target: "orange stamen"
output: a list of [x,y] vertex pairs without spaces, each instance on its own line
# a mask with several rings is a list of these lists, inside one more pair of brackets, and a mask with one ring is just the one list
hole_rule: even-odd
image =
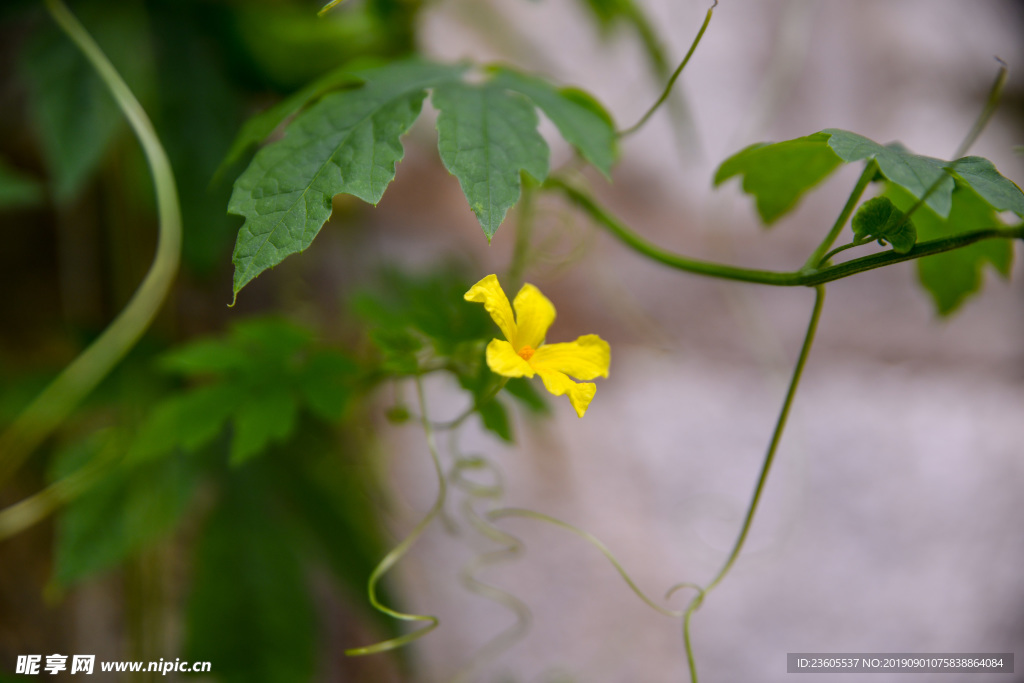
[[535,351],[531,346],[527,345],[518,351],[518,355],[522,358],[527,361],[534,355]]

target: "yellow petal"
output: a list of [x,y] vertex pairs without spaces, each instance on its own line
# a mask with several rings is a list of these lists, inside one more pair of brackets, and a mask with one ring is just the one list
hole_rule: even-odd
[[468,301],[483,303],[485,308],[506,338],[511,341],[515,340],[517,328],[511,307],[507,298],[498,281],[497,276],[492,274],[482,279],[467,291],[463,298]]
[[543,374],[548,371],[564,373],[581,380],[589,380],[598,377],[607,377],[610,363],[610,346],[597,335],[583,335],[574,342],[550,344],[539,347],[532,357],[530,363],[536,371]]
[[488,367],[497,374],[508,377],[533,377],[535,372],[528,362],[518,355],[513,347],[508,341],[493,339],[488,345],[486,351],[486,359]]
[[537,348],[543,341],[549,328],[556,317],[555,307],[533,284],[525,284],[520,290],[513,302],[518,327],[517,338],[508,338],[518,350],[526,346]]
[[566,375],[560,372],[548,370],[537,370],[540,375],[547,390],[554,395],[558,396],[568,394],[571,404],[581,419],[584,415],[596,392],[596,385],[592,383],[576,383]]

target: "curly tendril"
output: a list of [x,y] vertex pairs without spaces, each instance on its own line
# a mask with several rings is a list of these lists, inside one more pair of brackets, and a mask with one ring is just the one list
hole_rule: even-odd
[[[531,510],[519,508],[501,508],[488,513],[487,518],[493,521],[510,517],[516,517],[537,520],[556,526],[571,532],[586,541],[598,550],[607,558],[635,595],[651,608],[660,614],[674,618],[683,618],[684,611],[668,609],[659,604],[643,592],[611,551],[600,539],[588,532],[556,518]],[[689,587],[700,589],[693,584],[681,583],[672,587],[665,596],[667,600],[678,588]]]
[[[460,456],[456,451],[453,438],[453,453],[456,458],[450,474],[451,485],[466,494],[461,508],[463,517],[478,534],[496,544],[497,548],[477,555],[464,566],[461,573],[461,581],[464,587],[473,594],[501,605],[513,613],[515,617],[514,623],[485,643],[463,667],[450,679],[450,683],[467,683],[481,667],[495,659],[525,637],[530,628],[531,613],[527,605],[513,594],[481,581],[477,577],[484,569],[519,557],[523,551],[523,544],[518,538],[497,528],[474,507],[478,504],[492,505],[504,496],[504,485],[500,470],[484,456]],[[492,480],[488,483],[480,483],[466,477],[469,471],[488,472]]]
[[381,560],[370,575],[367,588],[369,601],[375,609],[397,620],[412,622],[427,622],[427,625],[413,632],[370,645],[344,650],[347,656],[359,656],[379,653],[399,648],[420,638],[436,628],[439,624],[439,620],[436,616],[405,613],[388,607],[379,601],[377,594],[377,586],[382,576],[404,556],[427,528],[439,515],[445,503],[447,492],[447,485],[439,456],[433,429],[427,414],[427,410],[421,376],[415,378],[421,423],[424,430],[429,451],[439,483],[438,495],[433,505],[408,535]]

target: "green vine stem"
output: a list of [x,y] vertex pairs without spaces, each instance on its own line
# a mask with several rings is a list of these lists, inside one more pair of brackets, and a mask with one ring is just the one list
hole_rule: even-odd
[[521,286],[524,272],[526,268],[530,250],[531,239],[535,218],[534,196],[536,192],[536,183],[523,172],[522,177],[522,192],[521,199],[517,208],[516,223],[516,231],[512,257],[506,276],[506,280],[512,290],[517,290]]
[[[641,128],[669,97],[675,83],[697,48],[711,20],[714,8],[718,6],[718,0],[715,0],[713,5],[708,10],[704,21],[689,49],[681,62],[668,80],[662,93],[658,99],[633,126],[618,132],[618,137],[625,137],[635,132]],[[644,42],[649,42],[646,37]],[[640,35],[644,36],[643,30]]]
[[154,179],[159,217],[159,235],[155,258],[149,271],[125,308],[94,342],[73,361],[14,421],[0,437],[0,483],[6,480],[24,460],[97,385],[136,343],[155,316],[167,294],[177,271],[181,248],[181,218],[176,186],[167,156],[145,112],[126,84],[87,31],[60,0],[45,0],[46,6],[54,20],[79,47],[110,91],[140,141]]
[[439,485],[438,495],[433,505],[408,535],[383,558],[373,570],[368,580],[367,589],[369,601],[375,609],[395,619],[410,622],[429,622],[424,627],[412,632],[367,646],[348,649],[344,653],[349,656],[359,656],[379,653],[401,647],[422,637],[436,628],[440,622],[436,616],[406,613],[395,610],[381,603],[377,596],[377,585],[384,574],[401,559],[440,513],[445,503],[447,495],[447,485],[437,448],[434,430],[427,414],[427,409],[421,376],[416,374],[416,387],[421,422]]
[[692,615],[702,604],[707,595],[722,581],[732,568],[742,549],[750,529],[785,427],[793,400],[815,337],[825,297],[825,287],[820,285],[815,288],[816,296],[808,327],[804,339],[777,422],[763,463],[762,468],[741,529],[732,549],[723,566],[708,585],[693,598],[687,608],[683,620],[683,638],[692,682],[697,683],[697,675],[690,634],[690,624]]
[[773,271],[744,268],[682,256],[660,248],[635,232],[613,216],[596,202],[590,195],[559,178],[549,178],[543,187],[560,191],[596,223],[633,250],[651,260],[676,269],[696,274],[736,281],[776,286],[814,286],[845,278],[862,272],[959,248],[987,239],[1024,239],[1024,222],[1004,228],[993,228],[971,231],[950,237],[921,242],[908,252],[899,254],[891,250],[862,257],[831,266],[790,271]]
[[863,193],[878,171],[878,163],[872,158],[866,165],[847,201],[830,231],[806,261],[804,269],[816,269],[831,258],[832,253],[827,254],[850,218]]
[[91,488],[115,467],[124,453],[125,444],[115,437],[109,437],[98,454],[79,470],[51,484],[44,489],[0,511],[0,541],[10,538],[44,519],[60,507],[70,502]]
[[822,266],[830,261],[836,255],[852,248],[866,244],[875,240],[870,236],[867,237],[855,239],[851,242],[840,246],[833,249],[822,257],[818,265]]

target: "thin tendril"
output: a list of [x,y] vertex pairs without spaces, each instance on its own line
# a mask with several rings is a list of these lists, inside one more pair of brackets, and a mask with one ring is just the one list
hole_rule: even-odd
[[690,623],[692,615],[701,605],[708,593],[718,585],[729,572],[740,554],[750,529],[783,433],[794,397],[816,333],[825,297],[825,287],[820,285],[815,288],[816,298],[806,333],[790,382],[762,467],[761,471],[742,526],[736,541],[722,568],[709,584],[692,599],[684,614],[683,623],[683,636],[692,683],[697,683],[697,675],[690,635]]
[[159,215],[159,236],[154,260],[147,274],[127,305],[101,335],[52,381],[0,436],[0,483],[7,479],[24,460],[97,385],[137,342],[158,311],[174,279],[181,251],[181,218],[176,186],[168,158],[146,114],[128,87],[91,36],[60,0],[46,0],[46,6],[54,20],[86,56],[124,114],[140,142],[153,176]]
[[998,106],[1008,74],[1007,64],[997,56],[996,61],[1001,65],[994,82],[990,90],[984,107],[972,128],[954,153],[953,159],[958,159],[964,156],[970,147],[981,134]]
[[619,137],[625,137],[639,130],[668,98],[676,81],[694,53],[702,38],[712,18],[714,8],[718,5],[718,0],[715,0],[713,5],[708,10],[704,21],[684,58],[669,79],[660,97],[634,125],[617,133]]
[[437,499],[426,514],[406,537],[386,555],[375,568],[369,577],[367,590],[370,603],[377,610],[398,620],[413,622],[429,622],[426,626],[410,633],[367,646],[344,650],[347,656],[360,656],[383,652],[401,647],[424,636],[438,626],[439,620],[436,616],[405,613],[388,607],[380,602],[377,597],[377,585],[382,576],[405,555],[426,529],[440,513],[446,500],[447,485],[438,454],[433,428],[428,418],[426,403],[421,378],[418,374],[415,378],[422,426],[424,430],[428,447],[438,480],[439,488]]
[[[679,619],[685,615],[683,611],[670,610],[660,605],[642,591],[607,546],[594,535],[559,519],[535,511],[518,508],[501,508],[488,513],[487,518],[494,521],[508,517],[518,517],[542,521],[567,530],[588,542],[603,554],[610,562],[629,587],[632,592],[651,608],[663,615]],[[678,587],[685,587],[691,584],[678,584],[669,591],[669,596]]]
[[[527,605],[517,597],[503,590],[479,580],[477,576],[484,568],[516,558],[522,554],[523,546],[519,539],[497,528],[477,512],[473,504],[479,501],[490,502],[498,500],[504,495],[504,486],[499,470],[481,456],[457,457],[450,476],[452,485],[468,494],[462,505],[463,515],[476,532],[501,547],[478,555],[469,561],[463,568],[461,575],[463,585],[474,594],[499,604],[510,610],[515,616],[515,622],[483,645],[465,665],[450,679],[450,683],[463,683],[472,679],[474,673],[518,642],[528,633],[532,615]],[[494,474],[493,484],[481,484],[466,478],[464,474],[467,470],[475,470],[488,469]]]

